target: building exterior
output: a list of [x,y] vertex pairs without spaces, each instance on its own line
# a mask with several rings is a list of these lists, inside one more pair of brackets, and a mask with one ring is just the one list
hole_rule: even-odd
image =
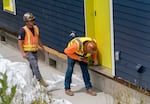
[[43,42],[46,46],[62,53],[68,42],[71,39],[69,35],[72,31],[76,32],[77,36],[88,36],[96,39],[99,51],[99,60],[101,65],[108,68],[108,73],[113,76],[120,77],[124,80],[126,80],[136,85],[141,86],[150,90],[150,83],[149,79],[150,73],[150,63],[149,65],[150,57],[150,48],[149,44],[150,36],[149,37],[150,29],[149,31],[150,22],[149,21],[150,1],[146,0],[51,0],[47,1],[39,0],[2,0],[0,3],[0,7],[3,9],[0,9],[0,28],[5,29],[17,34],[17,30],[24,25],[22,17],[25,12],[32,12],[36,17],[36,23],[40,28],[40,35]]

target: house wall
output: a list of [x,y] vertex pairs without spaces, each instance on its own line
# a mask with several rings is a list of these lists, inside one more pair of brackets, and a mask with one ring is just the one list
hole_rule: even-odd
[[120,53],[119,57],[121,57],[116,62],[116,76],[128,81],[129,81],[138,86],[141,86],[145,88],[150,90],[150,82],[149,78],[150,74],[150,35],[150,12],[150,1],[146,0],[113,0],[113,10],[114,14],[113,15],[114,21],[114,25],[115,51]]
[[[36,24],[39,26],[40,30],[40,35],[42,40],[45,45],[58,51],[63,53],[63,51],[66,46],[68,42],[71,38],[69,36],[71,32],[71,31],[75,31],[78,36],[85,36],[84,7],[84,0],[48,0],[45,1],[41,0],[15,0],[16,2],[16,15],[11,14],[4,11],[2,10],[4,9],[0,9],[0,28],[4,28],[7,29],[12,32],[17,33],[17,32],[24,24],[22,17],[24,13],[28,12],[32,12],[35,15],[36,19]],[[2,1],[2,0],[0,2],[0,8],[3,8]]]

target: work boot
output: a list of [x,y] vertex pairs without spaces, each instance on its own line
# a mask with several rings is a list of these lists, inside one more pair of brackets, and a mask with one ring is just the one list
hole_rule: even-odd
[[48,87],[48,84],[42,79],[38,82],[41,82],[39,83],[45,87]]
[[96,96],[97,95],[96,92],[94,92],[91,88],[87,90],[86,93],[92,95],[92,96]]
[[74,95],[72,91],[69,89],[64,91],[66,92],[65,93],[70,96],[73,96]]

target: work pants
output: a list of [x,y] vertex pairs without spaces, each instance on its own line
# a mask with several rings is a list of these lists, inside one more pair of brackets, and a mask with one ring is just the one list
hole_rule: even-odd
[[38,63],[37,52],[26,52],[27,56],[28,56],[27,59],[29,62],[31,70],[32,70],[33,75],[33,77],[34,75],[39,82],[42,78],[39,70]]
[[[68,57],[68,66],[65,76],[65,81],[64,86],[65,84],[65,90],[66,90],[70,89],[70,85],[72,81],[72,76],[73,70],[75,63],[77,60],[72,59]],[[81,69],[83,78],[85,85],[85,86],[87,90],[91,88],[92,88],[91,81],[90,83],[90,78],[88,70],[88,64],[84,62],[80,61],[78,61]]]

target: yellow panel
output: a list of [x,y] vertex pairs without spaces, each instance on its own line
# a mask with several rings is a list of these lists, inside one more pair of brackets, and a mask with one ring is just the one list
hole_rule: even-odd
[[85,7],[86,11],[85,9],[86,14],[85,12],[86,17],[85,15],[86,21],[85,20],[86,24],[85,22],[86,26],[86,36],[89,36],[95,38],[94,36],[95,34],[95,30],[94,26],[95,28],[94,19],[94,11],[93,13],[94,9],[94,5],[93,2],[94,4],[93,0],[85,0],[85,5],[86,9]]
[[3,6],[4,8],[9,6],[9,0],[3,0]]
[[8,12],[14,14],[16,13],[15,8],[15,0],[3,0],[3,10]]
[[5,7],[4,10],[8,11],[13,12],[13,7]]
[[[86,30],[87,28],[86,32],[87,34],[85,35],[95,38],[97,41],[97,43],[99,51],[99,58],[100,64],[109,68],[112,68],[112,64],[111,49],[111,44],[110,27],[110,13],[109,0],[90,0],[86,0]],[[93,1],[93,3],[91,2]]]

